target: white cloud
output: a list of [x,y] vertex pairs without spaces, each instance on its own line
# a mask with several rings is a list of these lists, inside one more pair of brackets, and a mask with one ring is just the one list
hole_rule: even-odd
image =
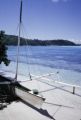
[[52,2],[59,2],[59,0],[52,0]]
[[70,0],[50,0],[53,2],[60,2],[61,1],[62,2],[66,2]]

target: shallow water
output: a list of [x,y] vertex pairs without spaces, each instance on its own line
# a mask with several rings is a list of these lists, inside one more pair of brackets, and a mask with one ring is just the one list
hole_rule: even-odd
[[[28,70],[29,71],[33,74],[37,75],[44,74],[48,73],[53,72],[55,71],[57,74],[57,71],[60,71],[61,78],[60,79],[65,82],[80,85],[81,83],[81,79],[80,81],[81,75],[81,46],[66,46],[68,47],[62,46],[44,46],[31,46],[25,47],[27,46],[24,46],[20,47],[19,67],[19,73],[28,74]],[[13,71],[14,73],[16,68],[16,62],[15,64],[16,58],[16,49],[18,49],[14,46],[9,46],[8,49],[8,55],[9,59],[13,61],[13,62],[10,63],[9,67],[4,67],[4,65],[1,66],[5,68],[4,69]]]

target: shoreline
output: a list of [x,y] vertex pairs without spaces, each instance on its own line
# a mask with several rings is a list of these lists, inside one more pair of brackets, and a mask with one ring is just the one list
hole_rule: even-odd
[[[34,76],[32,75],[38,76],[42,76],[46,74],[54,73],[54,75],[51,75],[50,78],[59,82],[63,82],[69,84],[73,84],[79,86],[77,85],[81,86],[81,81],[80,80],[81,76],[80,72],[78,72],[71,70],[58,69],[47,67],[46,67],[39,65],[30,65],[30,69],[32,77]],[[9,73],[11,78],[11,76],[14,77],[15,75],[15,68],[13,62],[8,68],[4,66],[2,70],[3,74],[4,72],[6,76],[9,76]],[[19,74],[21,76],[20,80],[23,76],[24,80],[27,79],[29,79],[28,76],[29,78],[29,74],[28,69],[25,69],[26,66],[22,66],[24,65],[20,63]],[[23,68],[23,72],[22,70]]]

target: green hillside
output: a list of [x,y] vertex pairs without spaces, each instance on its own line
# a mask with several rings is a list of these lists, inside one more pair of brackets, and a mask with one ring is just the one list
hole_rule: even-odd
[[[63,45],[68,46],[75,46],[76,44],[68,40],[59,39],[55,40],[43,40],[33,39],[35,40],[22,38],[21,39],[20,45],[26,45],[26,44],[34,46],[43,46],[52,45],[65,46]],[[10,35],[5,35],[5,44],[8,45],[17,45],[18,36]]]

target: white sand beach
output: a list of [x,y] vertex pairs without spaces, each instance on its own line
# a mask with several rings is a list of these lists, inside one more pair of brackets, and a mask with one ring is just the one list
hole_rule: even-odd
[[[20,83],[20,84],[32,90],[35,89],[37,89],[38,90],[40,95],[44,97],[46,99],[44,103],[43,104],[40,109],[34,107],[28,104],[24,103],[21,101],[14,102],[8,105],[7,106],[7,107],[0,111],[0,120],[27,120],[25,119],[32,120],[52,120],[50,119],[57,120],[81,120],[81,88],[77,87],[75,89],[75,94],[72,94],[73,90],[73,88],[74,87],[63,84],[56,83],[56,82],[46,77],[41,78],[37,80],[33,79],[35,80],[26,81],[26,80],[25,76],[24,78],[20,76],[19,77],[18,79],[22,81],[22,79],[25,81]],[[8,77],[10,77],[7,74],[5,75]],[[61,77],[60,74],[59,76]]]

